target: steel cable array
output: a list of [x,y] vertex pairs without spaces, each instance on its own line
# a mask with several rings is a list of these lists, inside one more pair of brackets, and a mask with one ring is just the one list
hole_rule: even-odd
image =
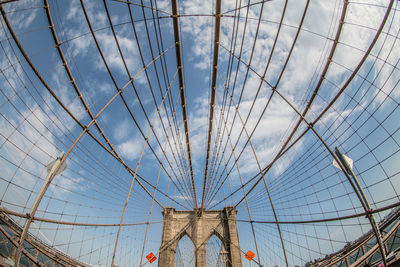
[[[101,1],[3,0],[0,4],[1,17],[0,50],[0,256],[29,266],[53,263],[57,266],[142,266],[150,264],[146,256],[151,252],[159,257],[164,208],[219,210],[231,205],[238,210],[237,223],[242,256],[250,250],[256,254],[251,262],[242,257],[243,265],[278,266],[350,264],[374,263],[400,247],[398,228],[400,197],[400,123],[400,44],[399,40],[400,26],[398,1],[310,1],[251,1],[105,0]],[[215,234],[207,241],[207,266],[227,266],[225,240]],[[186,236],[177,244],[175,266],[195,266],[195,251],[190,238]],[[351,172],[340,159],[338,150],[352,159]]]

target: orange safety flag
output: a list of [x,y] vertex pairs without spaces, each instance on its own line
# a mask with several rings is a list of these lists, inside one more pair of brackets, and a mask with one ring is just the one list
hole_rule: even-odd
[[249,250],[245,255],[245,258],[250,261],[252,261],[253,257],[254,259],[255,254],[253,252]]
[[146,258],[150,263],[154,262],[157,258],[153,253],[151,253],[147,255]]

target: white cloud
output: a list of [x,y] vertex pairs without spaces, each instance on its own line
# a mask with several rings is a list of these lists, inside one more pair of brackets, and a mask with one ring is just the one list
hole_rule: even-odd
[[[107,72],[94,41],[83,15],[82,9],[78,1],[71,1],[69,12],[66,17],[69,26],[67,30],[68,34],[68,38],[73,39],[70,43],[72,47],[72,57],[78,56],[87,58],[87,63],[97,70]],[[107,63],[113,71],[117,71],[118,74],[127,75],[126,71],[114,37],[109,27],[109,23],[103,5],[96,2],[89,1],[85,3],[85,8],[88,14],[89,19],[92,26],[95,31],[96,38],[100,46]],[[138,52],[136,41],[133,36],[131,26],[127,25],[115,27],[116,36],[128,68],[132,76],[136,74],[140,69],[141,63]],[[76,22],[77,13],[80,20],[78,24]],[[100,31],[96,31],[98,29],[105,29]],[[113,20],[113,25],[117,22]]]
[[[122,73],[126,73],[124,65],[116,44],[115,39],[111,33],[103,33],[97,34],[97,38],[102,48],[103,54],[105,55],[107,63],[110,67]],[[138,63],[139,63],[138,58],[137,46],[135,41],[127,37],[127,32],[120,35],[116,35],[123,54],[126,56],[126,63],[131,72],[135,73],[136,68]],[[103,65],[102,62],[100,66]],[[99,66],[97,64],[94,66]]]
[[169,13],[171,12],[171,1],[165,0],[159,0],[161,1],[156,1],[155,4],[156,4],[158,9],[166,12]]
[[133,138],[129,140],[128,140],[117,146],[118,150],[119,150],[121,155],[123,158],[127,158],[129,160],[134,160],[138,158],[139,158],[140,154],[141,153],[144,141],[141,140],[143,139],[137,138]]
[[[192,49],[193,55],[191,59],[199,69],[205,69],[209,66],[210,62],[210,43],[213,37],[212,30],[213,32],[213,27],[212,27],[214,19],[212,17],[204,16],[199,16],[197,17],[181,18],[180,21],[183,32],[194,40]],[[182,4],[183,14],[206,14],[211,13],[213,8],[210,1],[192,0],[194,1],[184,1]]]
[[[12,24],[14,31],[18,33],[26,31],[30,27],[37,17],[42,8],[34,8],[26,10],[22,12],[21,11],[17,12],[12,12],[10,11],[23,9],[27,6],[33,7],[37,7],[37,1],[33,0],[27,0],[25,1],[15,2],[11,5],[2,5],[6,13],[8,13],[8,18]],[[0,36],[2,36],[4,32],[1,32]],[[20,23],[12,23],[16,21]]]
[[207,143],[207,133],[206,129],[208,129],[208,116],[209,110],[208,99],[206,97],[197,99],[195,106],[193,110],[189,112],[190,143],[192,152],[192,156],[197,164],[202,165],[205,159],[205,153],[207,146],[206,141]]
[[81,178],[73,178],[68,175],[70,173],[66,170],[65,175],[61,174],[56,177],[53,181],[49,188],[58,198],[64,198],[70,194],[72,192],[81,191],[85,190],[84,189],[81,184],[84,180]]
[[132,126],[132,122],[128,120],[124,120],[118,124],[114,129],[113,134],[114,138],[119,142],[123,141],[124,140],[132,134],[132,130],[131,132]]
[[[33,105],[30,110],[22,107],[20,109],[21,114],[17,115],[14,120],[0,120],[1,136],[0,134],[1,144],[0,151],[4,157],[14,165],[9,164],[4,161],[0,161],[1,169],[10,171],[3,173],[3,179],[10,181],[24,189],[29,190],[37,189],[41,186],[42,180],[38,180],[38,176],[42,179],[47,175],[46,166],[51,160],[58,156],[59,150],[56,145],[58,140],[54,134],[56,128],[52,121],[55,117],[49,116],[37,105]],[[77,184],[81,179],[69,178],[66,176],[58,175],[55,179],[51,189],[57,197],[64,196],[77,188]],[[8,194],[7,199],[13,203],[21,203],[22,199]],[[17,169],[14,174],[9,166],[13,166]],[[27,192],[21,189],[22,194]]]

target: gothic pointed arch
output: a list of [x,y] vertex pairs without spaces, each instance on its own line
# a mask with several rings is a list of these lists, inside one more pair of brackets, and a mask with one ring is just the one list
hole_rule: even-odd
[[174,266],[176,254],[176,247],[179,241],[182,237],[187,236],[192,240],[195,248],[195,261],[196,267],[206,267],[206,245],[211,236],[215,235],[223,242],[229,260],[226,266],[233,266],[238,267],[242,266],[241,258],[241,254],[238,237],[236,221],[236,210],[232,207],[226,207],[222,210],[206,211],[203,209],[196,209],[192,211],[178,211],[173,208],[165,208],[162,213],[163,215],[163,227],[162,240],[159,255],[159,267],[167,267]]

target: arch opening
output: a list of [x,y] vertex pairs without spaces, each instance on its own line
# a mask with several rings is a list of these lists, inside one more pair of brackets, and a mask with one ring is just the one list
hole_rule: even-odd
[[192,241],[187,234],[184,234],[180,239],[178,243],[177,244],[175,251],[175,262],[174,266],[179,267],[190,267],[195,266],[195,247]]
[[207,256],[206,266],[210,266],[225,267],[229,261],[229,258],[227,250],[220,236],[219,236],[215,233],[213,233],[207,242],[206,249],[206,258]]

